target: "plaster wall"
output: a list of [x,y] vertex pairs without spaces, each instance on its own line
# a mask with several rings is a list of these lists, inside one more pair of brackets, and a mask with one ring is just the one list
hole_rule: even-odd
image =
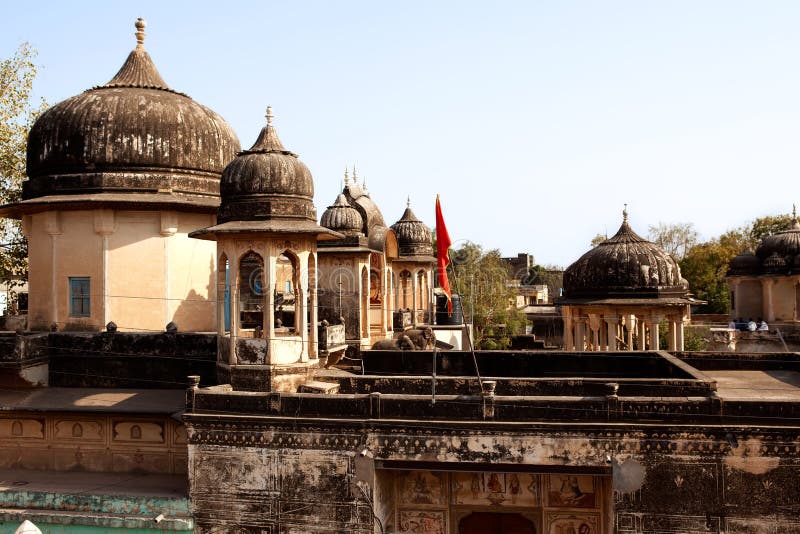
[[763,300],[761,284],[759,280],[742,280],[736,289],[738,293],[737,300],[739,308],[731,311],[732,317],[735,319],[741,318],[747,320],[752,317],[754,319],[760,317],[764,317]]
[[[211,223],[210,215],[172,212],[95,210],[48,211],[30,216],[26,223],[29,246],[29,324],[31,330],[46,330],[54,321],[61,330],[101,330],[109,319],[115,322],[121,331],[162,331],[169,321],[175,321],[183,331],[211,331],[214,323],[214,243],[188,238],[188,232]],[[90,277],[90,317],[70,317],[69,277]],[[107,244],[104,273],[104,238]],[[107,295],[108,311],[103,303]]]
[[792,278],[781,278],[776,281],[772,289],[773,302],[775,319],[778,321],[790,321],[794,320],[795,312],[795,303],[796,299],[795,294],[796,280]]

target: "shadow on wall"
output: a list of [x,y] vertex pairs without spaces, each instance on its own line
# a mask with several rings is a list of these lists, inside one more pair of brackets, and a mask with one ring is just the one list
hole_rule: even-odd
[[[191,328],[198,324],[204,324],[209,327],[203,330],[211,331],[216,331],[215,323],[216,319],[216,315],[215,302],[210,299],[199,294],[193,289],[191,289],[175,310],[170,320],[177,324],[179,330],[186,331],[198,331],[202,329]],[[214,258],[210,260],[210,270],[209,282],[206,288],[206,294],[210,296],[215,294],[214,288],[217,277]]]

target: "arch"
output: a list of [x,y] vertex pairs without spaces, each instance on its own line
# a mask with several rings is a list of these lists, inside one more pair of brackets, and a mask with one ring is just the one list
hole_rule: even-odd
[[283,332],[298,333],[302,324],[301,317],[304,308],[302,300],[304,299],[300,282],[300,259],[298,255],[287,248],[276,257],[274,279],[275,318],[281,320],[281,325],[289,330]]
[[369,287],[370,277],[369,272],[366,266],[363,266],[361,273],[361,297],[360,310],[361,332],[361,337],[365,338],[369,337]]
[[263,257],[252,250],[249,250],[239,258],[238,273],[238,302],[239,324],[240,329],[263,329],[263,311],[265,287],[264,270],[264,262]]
[[72,427],[72,437],[77,438],[79,438],[83,436],[83,432],[82,425],[79,423],[74,423]]
[[413,290],[412,285],[412,275],[410,271],[404,268],[399,274],[399,285],[400,297],[398,301],[399,307],[403,309],[410,309],[412,305]]
[[428,292],[427,283],[427,277],[424,269],[418,269],[416,273],[417,283],[417,296],[416,300],[417,304],[417,311],[424,311],[427,307],[427,296]]
[[389,229],[386,233],[384,244],[384,254],[388,260],[396,260],[399,256],[399,247],[397,239],[395,234],[393,230]]
[[138,425],[133,425],[130,429],[130,439],[134,439],[138,440],[142,438],[142,431],[140,426]]
[[318,358],[318,332],[317,328],[318,322],[318,310],[317,281],[318,277],[317,268],[317,259],[315,253],[310,252],[308,256],[308,265],[307,269],[308,285],[308,296],[307,300],[308,308],[308,323],[310,326],[309,353],[309,357],[313,359]]
[[14,421],[12,424],[11,428],[11,432],[12,436],[22,436],[23,434],[23,427],[21,422],[19,421]]
[[230,284],[230,263],[226,254],[223,252],[218,256],[217,265],[217,330],[219,335],[223,335],[225,332],[230,330],[231,305]]

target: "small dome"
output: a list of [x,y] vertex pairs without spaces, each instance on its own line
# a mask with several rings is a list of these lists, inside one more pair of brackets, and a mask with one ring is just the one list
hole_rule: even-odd
[[273,117],[271,107],[267,107],[267,124],[261,131],[254,145],[248,150],[240,152],[224,169],[220,185],[221,203],[217,222],[283,219],[301,219],[316,222],[316,211],[313,203],[314,187],[311,171],[299,160],[297,155],[284,148],[272,123]]
[[626,212],[624,212],[624,220],[617,233],[585,254],[565,270],[563,278],[564,295],[568,298],[596,298],[600,297],[625,298],[672,296],[686,296],[688,292],[688,282],[681,277],[680,269],[675,259],[657,245],[637,235],[628,225]]
[[784,273],[787,269],[789,262],[787,262],[787,258],[781,255],[777,251],[774,252],[762,262],[763,271],[768,274],[773,274]]
[[334,204],[328,207],[322,215],[320,224],[324,227],[341,233],[347,236],[354,236],[363,235],[362,229],[363,225],[363,221],[359,212],[348,203],[344,194],[339,194]]
[[47,110],[36,121],[29,132],[27,152],[27,180],[23,186],[23,200],[49,195],[109,192],[156,192],[174,188],[184,193],[217,197],[221,171],[240,148],[238,138],[228,124],[213,111],[167,86],[143,46],[145,23],[140,18],[136,23],[138,43],[119,71],[109,82],[62,101]]
[[756,251],[756,255],[764,262],[773,255],[777,253],[779,256],[792,258],[800,253],[800,224],[795,211],[793,214],[793,219],[788,229],[766,237],[762,241]]
[[746,275],[757,274],[761,268],[761,261],[758,257],[754,255],[752,251],[748,250],[731,259],[727,276]]
[[417,218],[411,209],[409,200],[405,211],[400,219],[390,227],[395,233],[398,243],[400,256],[432,256],[433,252],[432,239],[432,232],[426,225]]

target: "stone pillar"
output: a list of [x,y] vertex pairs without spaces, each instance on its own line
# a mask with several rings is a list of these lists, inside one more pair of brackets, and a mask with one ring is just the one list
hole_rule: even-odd
[[650,337],[650,350],[660,350],[659,343],[659,324],[663,318],[659,316],[652,316],[649,321],[648,325]]
[[600,316],[597,314],[589,314],[589,319],[588,321],[591,332],[591,342],[593,351],[600,351],[600,336],[599,331],[601,324]]
[[114,214],[113,210],[108,209],[94,210],[94,231],[101,236],[102,244],[101,248],[102,252],[102,285],[103,325],[107,325],[111,321],[110,308],[109,269],[109,237],[114,231]]
[[[58,236],[62,233],[60,223],[60,215],[58,211],[50,211],[45,213],[45,231],[50,236],[51,256],[51,292],[50,296],[51,312],[51,323],[58,324],[58,298],[59,294],[57,285],[58,279],[58,267],[59,265],[57,251],[57,246]],[[69,303],[67,303],[67,314],[69,314]]]
[[641,351],[647,350],[647,326],[644,317],[637,317],[637,334],[639,346],[638,349]]
[[676,351],[685,351],[684,344],[684,326],[683,317],[679,317],[678,321],[676,323]]
[[411,274],[412,294],[412,323],[415,328],[417,327],[417,311],[419,303],[417,298],[418,290],[418,277],[416,273],[412,272]]
[[269,252],[264,257],[264,278],[263,285],[265,288],[265,295],[263,323],[264,333],[268,348],[267,361],[271,361],[271,356],[275,353],[271,350],[275,337],[275,310],[274,297],[276,288],[277,268],[277,258],[272,254],[271,246],[264,252]]
[[668,344],[667,348],[670,352],[676,350],[676,322],[674,318],[668,318]]
[[308,348],[309,336],[307,306],[308,284],[308,256],[304,254],[298,257],[298,269],[297,276],[299,283],[296,289],[295,302],[295,327],[301,339],[301,343],[300,362],[308,361],[310,349]]
[[309,355],[310,359],[318,359],[318,303],[317,288],[318,284],[317,275],[318,270],[317,265],[318,260],[312,251],[309,256],[308,279],[309,304],[310,308]]
[[628,351],[633,351],[634,349],[633,342],[634,330],[636,326],[636,319],[634,315],[630,314],[627,317],[627,329],[626,342]]
[[236,345],[239,335],[240,316],[239,305],[239,282],[240,278],[239,267],[239,255],[235,253],[229,260],[229,274],[231,275],[230,288],[230,343],[228,361],[230,365],[236,365]]
[[585,322],[582,318],[575,319],[575,350],[580,351],[585,351]]
[[563,340],[564,344],[564,349],[567,351],[575,351],[575,344],[573,336],[573,322],[571,314],[571,310],[569,306],[564,306],[563,309],[564,314],[563,318],[564,328]]
[[617,327],[619,323],[619,317],[606,317],[605,321],[607,325],[608,345],[608,351],[618,351],[617,342]]
[[775,320],[772,290],[774,283],[774,279],[764,278],[762,281],[762,290],[763,310],[765,319],[769,324]]
[[730,317],[734,320],[741,315],[741,310],[740,305],[741,301],[740,292],[740,281],[735,279],[734,279],[729,282],[730,284],[730,290],[733,291],[733,306],[731,310]]

